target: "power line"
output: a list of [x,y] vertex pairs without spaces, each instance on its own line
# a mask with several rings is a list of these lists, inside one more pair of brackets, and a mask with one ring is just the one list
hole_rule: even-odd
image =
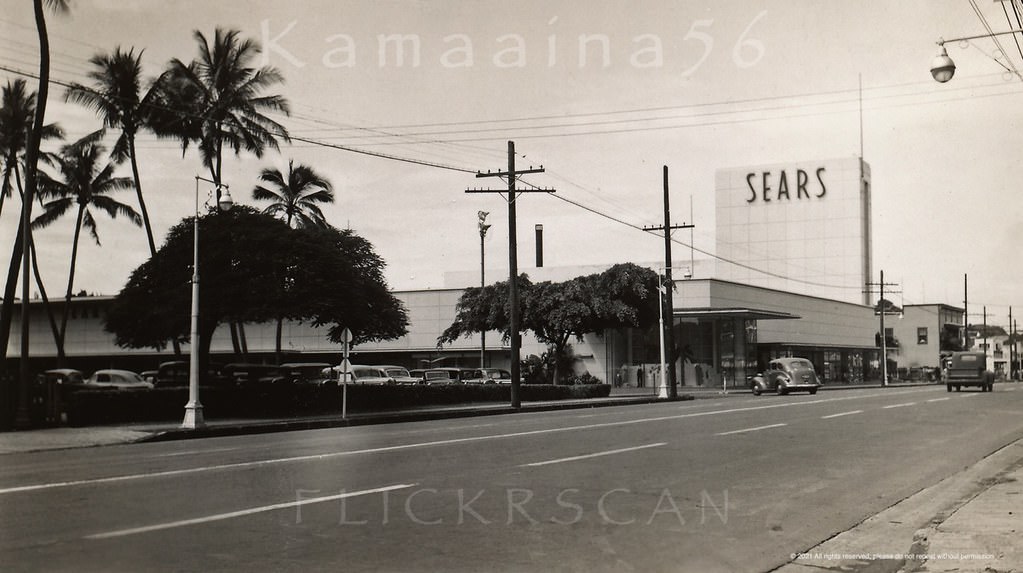
[[[448,165],[440,163],[366,150],[338,144],[334,144],[297,136],[291,136],[284,132],[278,132],[274,135],[294,141],[299,141],[316,146],[329,148],[395,161],[454,171],[469,173],[476,173],[476,170]],[[13,68],[0,64],[0,70],[38,80],[38,75]],[[204,120],[204,116],[170,108],[163,108],[167,111],[194,118]],[[51,78],[51,83],[67,88],[73,87],[71,83]],[[80,86],[94,93],[99,93],[94,90],[85,86]],[[228,125],[233,125],[233,122],[223,122]],[[271,127],[268,131],[274,131]]]

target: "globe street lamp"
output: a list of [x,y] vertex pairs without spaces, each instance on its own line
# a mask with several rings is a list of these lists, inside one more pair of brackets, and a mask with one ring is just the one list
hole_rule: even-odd
[[193,258],[192,293],[191,304],[191,323],[189,389],[189,400],[185,407],[184,418],[181,427],[185,429],[196,429],[205,426],[202,406],[199,399],[199,337],[198,330],[199,306],[199,182],[204,181],[216,185],[219,197],[216,208],[223,211],[228,211],[234,205],[227,185],[220,184],[212,180],[196,176]]
[[930,69],[933,78],[940,83],[948,82],[954,75],[956,67],[953,61],[948,55],[944,44],[948,42],[965,41],[1023,32],[1023,28],[1007,31],[956,38],[948,39],[950,40],[940,39],[937,43],[941,49],[940,53],[932,61]]

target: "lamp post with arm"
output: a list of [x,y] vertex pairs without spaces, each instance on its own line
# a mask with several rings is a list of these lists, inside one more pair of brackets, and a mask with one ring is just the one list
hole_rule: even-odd
[[[490,213],[480,210],[478,213],[478,225],[480,237],[481,251],[481,292],[485,285],[485,237],[491,225],[486,223],[486,219]],[[480,369],[486,368],[485,359],[485,330],[481,330]]]
[[215,184],[220,192],[216,208],[227,212],[234,205],[227,185],[219,184],[212,180],[196,175],[195,180],[195,207],[193,253],[193,264],[191,310],[189,387],[189,400],[185,407],[184,418],[181,427],[187,429],[196,429],[205,426],[202,406],[199,397],[199,336],[198,332],[199,310],[199,181]]

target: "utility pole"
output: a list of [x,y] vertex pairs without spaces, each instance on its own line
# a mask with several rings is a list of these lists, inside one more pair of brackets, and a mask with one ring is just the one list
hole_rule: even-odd
[[969,336],[968,307],[968,275],[964,273],[964,297],[963,330],[964,334],[963,343],[963,350],[966,351],[970,350],[971,345]]
[[[865,292],[871,294],[875,292],[879,293],[879,300],[878,304],[880,319],[880,332],[882,375],[882,387],[888,386],[887,344],[887,339],[885,329],[885,316],[888,312],[885,297],[886,287],[895,287],[900,286],[896,283],[886,283],[884,280],[884,271],[880,270],[880,281],[876,283],[872,282],[867,282]],[[897,294],[902,291],[887,290],[889,294]]]
[[[536,192],[545,193],[555,193],[554,189],[540,189],[516,190],[516,181],[520,175],[544,172],[544,167],[516,170],[514,141],[508,141],[508,171],[486,172],[477,172],[476,178],[495,177],[507,178],[508,187],[506,200],[508,204],[509,224],[509,317],[511,336],[511,362],[510,366],[511,382],[511,406],[517,409],[521,407],[520,384],[520,352],[521,342],[519,318],[516,218],[516,198],[518,193]],[[479,189],[467,189],[465,193],[502,193],[502,190]]]
[[[671,232],[676,229],[691,229],[695,225],[687,224],[672,226],[670,217],[669,198],[668,167],[663,165],[663,210],[664,222],[663,226],[654,226],[644,227],[643,231],[662,231],[664,239],[665,263],[665,275],[664,282],[661,286],[665,287],[665,295],[660,301],[663,314],[666,318],[662,327],[662,335],[668,350],[669,358],[674,354],[673,319],[673,297],[674,285],[672,275]],[[675,374],[674,359],[670,358],[670,365],[666,373],[661,374],[667,378],[669,387],[668,399],[677,399],[678,395],[677,380]]]

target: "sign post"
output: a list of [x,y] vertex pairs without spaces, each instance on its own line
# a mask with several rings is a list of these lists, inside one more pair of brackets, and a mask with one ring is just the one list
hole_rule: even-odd
[[340,366],[341,370],[342,396],[342,418],[347,420],[347,396],[348,374],[351,368],[349,357],[350,344],[352,340],[352,334],[349,328],[346,327],[343,331],[341,336],[343,359]]

